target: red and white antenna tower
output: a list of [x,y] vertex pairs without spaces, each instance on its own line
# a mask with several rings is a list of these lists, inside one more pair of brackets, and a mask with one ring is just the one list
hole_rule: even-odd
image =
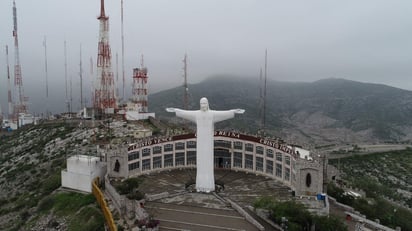
[[6,51],[7,69],[8,87],[8,119],[12,119],[13,117],[13,105],[11,89],[10,71],[9,62],[8,50],[8,46],[6,46]]
[[111,108],[113,109],[117,109],[117,105],[115,93],[115,85],[114,80],[113,73],[111,69],[111,51],[109,43],[109,17],[105,16],[104,4],[104,0],[101,0],[101,7],[100,16],[97,18],[100,22],[100,26],[98,47],[97,68],[97,80],[95,89],[94,102],[94,107],[99,109],[104,110]]
[[27,103],[28,98],[24,96],[23,84],[22,77],[20,61],[19,56],[18,40],[17,25],[17,11],[15,1],[13,1],[13,21],[14,23],[13,32],[15,51],[15,56],[14,77],[14,82],[16,90],[15,92],[18,93],[17,102],[15,103],[14,110],[14,120],[18,120],[18,114],[21,113],[27,113]]
[[141,61],[141,67],[139,68],[134,68],[133,71],[133,86],[132,93],[133,101],[141,105],[139,113],[140,112],[148,112],[148,98],[147,83],[148,77],[147,75],[148,71],[146,67],[144,67],[144,63],[143,56],[142,54]]

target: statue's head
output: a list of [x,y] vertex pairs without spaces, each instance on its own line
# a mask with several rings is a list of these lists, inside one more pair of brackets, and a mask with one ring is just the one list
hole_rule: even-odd
[[209,110],[209,106],[207,98],[204,97],[200,99],[200,109],[201,111],[205,111]]

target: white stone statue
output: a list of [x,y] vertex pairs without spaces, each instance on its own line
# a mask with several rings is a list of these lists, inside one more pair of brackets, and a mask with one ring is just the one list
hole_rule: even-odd
[[207,98],[204,97],[200,99],[200,110],[185,110],[173,108],[167,108],[166,112],[175,112],[177,117],[180,117],[196,123],[197,125],[197,147],[196,162],[197,166],[196,183],[196,190],[199,192],[210,192],[215,190],[214,173],[214,123],[233,118],[235,114],[242,114],[246,110],[240,109],[236,109],[221,111],[210,110]]

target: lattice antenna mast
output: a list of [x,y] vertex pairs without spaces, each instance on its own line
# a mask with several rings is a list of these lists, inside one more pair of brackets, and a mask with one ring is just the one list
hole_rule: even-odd
[[90,70],[91,86],[91,101],[93,105],[95,101],[94,92],[94,86],[95,88],[94,81],[94,77],[93,79],[94,73],[93,68],[94,62],[93,64],[93,59],[94,58],[90,57]]
[[186,52],[183,61],[184,66],[183,69],[184,85],[183,83],[184,91],[184,109],[186,110],[188,109],[189,99],[189,92],[187,80],[187,55]]
[[67,45],[65,40],[64,42],[64,63],[65,79],[65,96],[67,108],[67,112],[70,112],[70,105],[68,92],[67,73],[68,75],[67,66]]
[[8,51],[8,47],[6,44],[6,54],[7,66],[7,70],[8,88],[8,119],[13,119],[13,105],[11,89],[10,71],[9,58]]
[[139,112],[148,112],[148,99],[147,97],[148,93],[147,88],[148,74],[147,76],[148,71],[146,67],[144,67],[144,63],[143,54],[141,57],[141,67],[139,68],[134,68],[133,71],[133,82],[132,97],[134,102],[138,104],[140,104],[140,108]]
[[264,79],[264,83],[263,100],[263,127],[262,131],[263,136],[265,136],[266,122],[266,105],[267,87],[267,48],[265,51],[265,64]]
[[121,0],[121,34],[122,52],[122,80],[123,84],[122,95],[123,101],[125,98],[125,72],[124,55],[124,31],[123,14],[123,0]]
[[105,16],[104,4],[104,0],[101,0],[101,4],[100,15],[98,19],[100,22],[100,26],[98,47],[97,68],[97,85],[95,89],[95,95],[94,106],[99,109],[103,110],[110,109],[117,109],[117,105],[115,93],[115,86],[113,74],[111,68],[111,51],[109,43],[109,17]]
[[18,101],[15,105],[15,109],[14,112],[15,116],[14,120],[18,120],[18,114],[21,113],[27,113],[27,105],[26,103],[27,99],[24,95],[22,76],[21,69],[19,54],[18,40],[17,19],[17,11],[15,1],[13,1],[13,24],[14,22],[13,32],[15,51],[15,56],[14,77],[16,91],[18,94],[18,98],[17,96]]
[[82,73],[83,75],[82,60],[82,47],[80,43],[80,58],[79,67],[80,71],[79,69],[80,85],[80,99],[81,111],[84,107],[83,102],[83,78]]

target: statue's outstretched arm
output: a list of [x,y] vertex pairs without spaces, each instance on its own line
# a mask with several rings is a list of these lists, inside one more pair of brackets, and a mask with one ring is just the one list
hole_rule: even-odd
[[243,109],[234,109],[230,110],[232,111],[236,114],[242,114],[246,111]]
[[241,109],[231,109],[233,110],[219,111],[212,111],[213,113],[213,120],[214,122],[218,122],[229,119],[233,118],[235,114],[240,114],[244,113],[245,110]]
[[169,112],[175,112],[177,117],[182,117],[180,118],[186,119],[193,122],[196,122],[196,111],[185,110],[174,108],[166,108],[166,111]]

